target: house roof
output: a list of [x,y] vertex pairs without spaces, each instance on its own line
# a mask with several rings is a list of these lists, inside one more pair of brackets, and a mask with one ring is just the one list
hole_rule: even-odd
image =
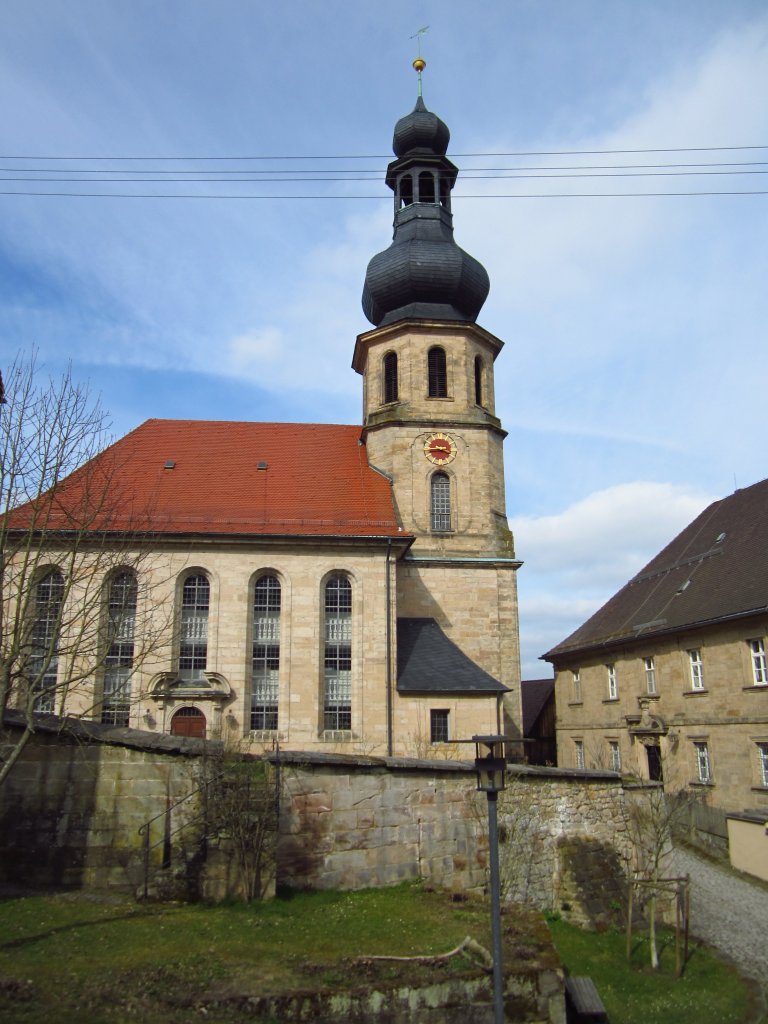
[[594,615],[566,639],[543,656],[550,661],[592,648],[624,643],[636,639],[738,618],[768,610],[768,479],[713,503],[705,510]]
[[508,688],[471,660],[453,641],[448,638],[434,618],[397,618],[397,689],[399,693],[459,693],[485,695],[507,692]]
[[528,736],[547,702],[554,694],[555,678],[521,680],[521,696],[523,731],[523,736]]
[[[359,425],[301,424],[149,419],[70,476],[58,487],[45,528],[67,530],[76,517],[71,510],[84,506],[88,492],[121,494],[120,501],[108,501],[104,513],[95,512],[92,528],[170,534],[361,537],[407,537],[398,525],[389,480],[369,466]],[[24,528],[30,521],[31,505],[14,511],[11,526]]]

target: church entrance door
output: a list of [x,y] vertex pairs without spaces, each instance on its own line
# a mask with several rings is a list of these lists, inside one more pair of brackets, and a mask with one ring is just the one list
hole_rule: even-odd
[[200,738],[206,738],[206,719],[203,713],[194,707],[183,707],[172,715],[170,731],[172,735]]

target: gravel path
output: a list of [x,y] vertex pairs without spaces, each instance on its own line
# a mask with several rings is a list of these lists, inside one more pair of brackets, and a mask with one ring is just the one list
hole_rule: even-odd
[[759,883],[751,883],[747,878],[697,855],[690,850],[676,847],[674,854],[674,874],[689,874],[691,879],[691,932],[729,957],[745,975],[756,980],[762,988],[764,997],[768,999],[768,945],[765,940],[768,927],[768,888]]

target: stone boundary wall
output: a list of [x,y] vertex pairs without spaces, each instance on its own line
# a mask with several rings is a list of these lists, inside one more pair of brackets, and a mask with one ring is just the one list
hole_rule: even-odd
[[[64,723],[50,716],[44,719],[0,791],[0,877],[5,883],[140,890],[145,876],[140,826],[153,816],[151,862],[153,873],[170,859],[181,870],[201,872],[200,851],[212,859],[198,833],[199,799],[165,810],[198,787],[203,755],[217,745],[74,720]],[[483,890],[487,880],[487,808],[485,795],[476,792],[472,763],[283,752],[267,756],[279,777],[280,817],[277,857],[277,884],[290,887],[359,888],[421,878],[434,885],[463,890]],[[606,872],[619,872],[628,848],[621,810],[623,791],[617,775],[511,765],[499,806],[502,875],[506,896],[545,909],[567,910],[589,919],[591,891],[607,892]]]

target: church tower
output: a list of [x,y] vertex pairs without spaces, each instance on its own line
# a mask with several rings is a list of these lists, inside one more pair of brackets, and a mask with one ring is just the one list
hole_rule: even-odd
[[519,566],[506,516],[502,445],[506,435],[495,412],[493,367],[504,343],[475,323],[490,288],[486,269],[454,242],[451,195],[459,170],[446,156],[450,135],[445,122],[427,109],[420,94],[414,110],[396,123],[393,142],[395,158],[388,166],[385,181],[394,194],[394,232],[391,246],[370,259],[361,304],[374,329],[357,337],[352,367],[363,376],[363,435],[370,465],[390,478],[401,528],[416,539],[397,567],[398,644],[406,622],[428,618],[482,670],[511,690],[505,699],[508,730],[519,723],[519,647],[515,572]]

